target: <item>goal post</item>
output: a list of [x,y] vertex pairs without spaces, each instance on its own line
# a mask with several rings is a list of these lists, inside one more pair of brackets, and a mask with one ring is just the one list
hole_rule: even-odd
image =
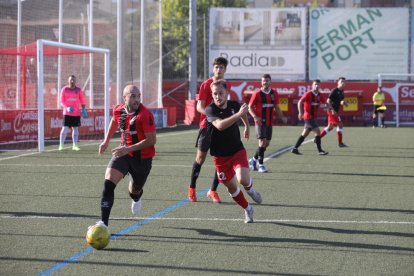
[[[384,91],[390,94],[395,103],[395,121],[390,122],[395,124],[397,128],[401,125],[414,126],[414,121],[412,116],[403,116],[403,120],[401,115],[414,113],[414,74],[406,73],[378,73],[378,86],[382,86]],[[383,88],[383,82],[385,79],[397,82],[393,88]]]
[[[110,116],[109,111],[109,89],[110,57],[110,53],[109,49],[90,47],[78,45],[39,39],[37,42],[37,92],[44,91],[44,46],[50,46],[58,48],[58,56],[65,54],[62,48],[72,50],[91,53],[100,53],[104,54],[104,124],[104,133],[106,133],[109,125],[109,120]],[[38,100],[37,98],[38,106],[38,151],[43,153],[45,144],[44,139],[45,135],[44,128],[44,98],[43,93],[38,93]],[[60,87],[58,87],[59,92]]]
[[[101,140],[107,131],[110,117],[110,106],[116,103],[115,95],[110,95],[110,50],[106,49],[58,42],[41,39],[28,44],[10,48],[0,48],[0,151],[45,151],[45,145],[55,145],[59,140],[63,122],[62,109],[60,105],[60,93],[62,86],[67,84],[68,77],[72,75],[76,76],[76,85],[84,91],[85,102],[88,113],[88,118],[81,118],[81,126],[78,133],[80,142]],[[68,131],[65,144],[69,142],[71,131]]]

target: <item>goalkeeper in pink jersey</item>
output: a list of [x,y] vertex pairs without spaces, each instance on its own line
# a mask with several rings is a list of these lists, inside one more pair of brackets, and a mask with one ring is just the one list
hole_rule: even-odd
[[[79,151],[80,149],[78,146],[79,128],[81,125],[81,113],[83,118],[87,118],[87,113],[85,107],[85,102],[84,95],[82,89],[76,86],[76,77],[72,74],[68,79],[68,85],[62,88],[60,98],[60,102],[63,109],[63,118],[62,129],[60,133],[60,138],[59,151],[62,151],[69,128],[72,128],[72,139],[73,143],[72,150]],[[82,109],[79,107],[82,106]]]

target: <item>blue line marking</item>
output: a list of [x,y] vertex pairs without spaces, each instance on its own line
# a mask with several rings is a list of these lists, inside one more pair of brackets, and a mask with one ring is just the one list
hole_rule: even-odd
[[[140,227],[147,224],[156,219],[176,209],[189,202],[188,198],[183,200],[164,209],[148,218],[142,220],[126,228],[115,234],[111,235],[111,240],[115,240],[120,237],[139,228]],[[63,261],[46,270],[41,271],[36,275],[42,276],[46,276],[50,275],[64,267],[70,264],[75,262],[82,257],[90,253],[95,249],[90,246],[88,248],[75,254]],[[197,193],[198,198],[204,194],[206,194],[209,189],[205,189]]]

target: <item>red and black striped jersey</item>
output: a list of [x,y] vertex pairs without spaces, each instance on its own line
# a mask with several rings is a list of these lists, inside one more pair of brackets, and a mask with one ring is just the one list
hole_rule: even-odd
[[276,90],[272,89],[267,93],[260,89],[255,91],[252,96],[249,102],[249,106],[252,108],[256,115],[261,117],[262,125],[272,126],[273,113],[275,106],[279,104],[279,96]]
[[[155,132],[156,130],[153,114],[141,103],[139,106],[138,110],[132,113],[128,113],[126,109],[124,104],[120,104],[116,106],[113,111],[113,120],[117,123],[119,128],[121,132],[121,145],[125,145],[130,146],[139,142],[146,138],[145,133]],[[151,146],[135,152],[128,155],[132,156],[136,156],[145,159],[154,157],[155,153],[155,147]]]

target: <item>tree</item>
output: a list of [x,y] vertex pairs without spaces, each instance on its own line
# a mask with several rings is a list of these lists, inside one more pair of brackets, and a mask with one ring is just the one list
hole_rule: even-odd
[[[169,0],[167,1],[162,1],[163,31],[163,54],[165,58],[163,61],[163,66],[164,70],[163,74],[164,78],[187,78],[188,72],[189,42],[189,0]],[[246,7],[248,1],[244,0],[197,0],[197,61],[197,67],[198,77],[202,80],[204,73],[204,47],[208,46],[204,44],[203,18],[208,19],[208,11],[210,7]]]

